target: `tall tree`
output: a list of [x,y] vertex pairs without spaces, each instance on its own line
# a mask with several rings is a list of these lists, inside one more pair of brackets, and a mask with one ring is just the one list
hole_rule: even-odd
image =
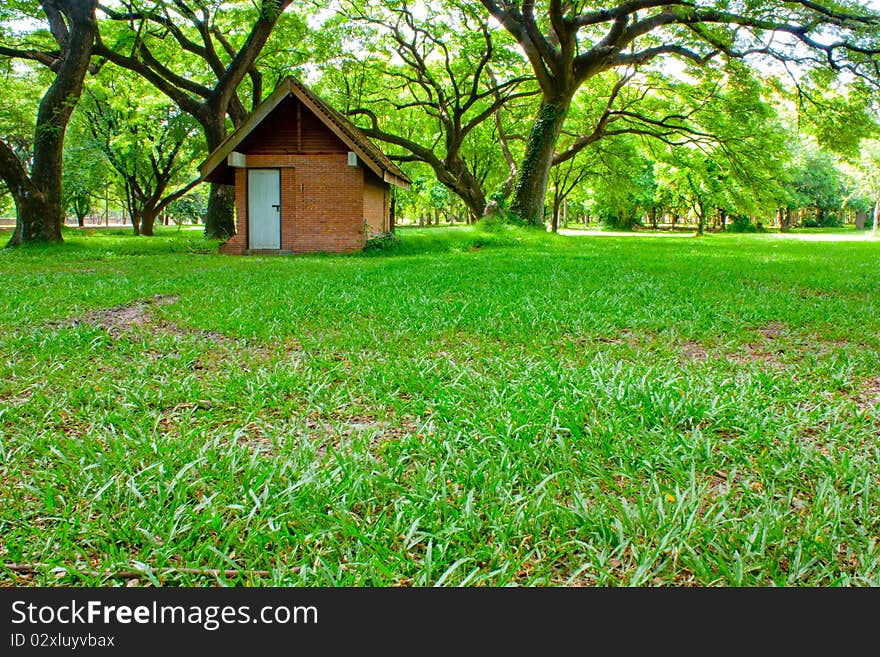
[[[256,61],[281,16],[293,0],[260,0],[255,7],[249,3],[221,3],[197,0],[152,1],[126,0],[117,6],[101,6],[102,12],[117,29],[107,29],[108,36],[99,40],[94,53],[115,64],[140,75],[201,125],[209,153],[225,139],[228,130],[227,115],[234,126],[244,121],[250,112],[239,92],[239,87],[247,77],[250,81],[251,110],[262,100],[262,77],[256,65]],[[220,238],[234,234],[234,190],[228,185],[212,184],[205,219],[207,236]]]
[[[463,200],[472,218],[482,217],[487,204],[486,163],[497,155],[494,143],[483,143],[478,150],[473,145],[493,132],[495,118],[501,108],[520,98],[536,94],[532,81],[505,40],[493,33],[486,16],[463,3],[448,2],[417,6],[395,0],[367,3],[355,0],[342,6],[344,40],[355,34],[359,37],[358,50],[327,76],[332,80],[348,114],[365,118],[364,133],[393,147],[392,158],[400,162],[421,162],[430,167],[439,182]],[[361,30],[353,30],[350,21],[356,21]],[[364,62],[365,50],[370,60]]]
[[[63,223],[62,178],[64,137],[70,118],[82,91],[98,29],[95,14],[97,2],[90,0],[43,0],[39,4],[43,18],[47,21],[52,44],[47,37],[37,48],[15,43],[4,34],[4,43],[0,45],[0,56],[33,61],[48,67],[54,74],[53,80],[41,99],[37,113],[30,162],[23,162],[5,138],[0,138],[0,173],[14,199],[16,208],[16,226],[9,244],[13,246],[35,241],[62,242],[61,227]],[[26,15],[37,16],[30,3],[15,3]],[[7,6],[4,11],[15,7]]]
[[698,3],[687,0],[627,0],[613,5],[585,0],[480,0],[485,9],[516,39],[530,63],[541,88],[541,102],[518,175],[511,211],[526,223],[541,224],[549,174],[558,140],[575,93],[590,79],[609,69],[650,63],[659,58],[676,58],[702,65],[721,53],[731,59],[762,56],[807,67],[824,66],[877,80],[880,75],[875,57],[880,53],[880,14],[853,3],[842,3],[825,0],[766,0],[735,5],[723,0]]

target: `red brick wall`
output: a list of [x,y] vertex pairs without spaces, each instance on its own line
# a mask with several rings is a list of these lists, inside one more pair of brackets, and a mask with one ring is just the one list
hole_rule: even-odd
[[370,172],[365,170],[364,177],[364,207],[363,212],[365,220],[368,222],[373,233],[387,232],[390,230],[389,221],[388,190],[388,184],[380,180]]
[[[365,196],[363,167],[348,167],[346,154],[258,154],[248,153],[246,161],[250,168],[281,168],[281,215],[282,231],[281,250],[297,253],[321,251],[342,252],[358,250],[364,246],[364,216]],[[247,249],[247,169],[236,169],[236,235],[221,246],[220,253],[243,254]]]
[[[292,194],[295,207],[294,230],[295,234],[291,249],[295,252],[319,251],[340,252],[362,249],[365,239],[363,223],[364,172],[361,167],[350,167],[347,162],[347,154],[299,156],[301,163],[297,169],[297,182]],[[290,203],[290,193],[286,201]]]

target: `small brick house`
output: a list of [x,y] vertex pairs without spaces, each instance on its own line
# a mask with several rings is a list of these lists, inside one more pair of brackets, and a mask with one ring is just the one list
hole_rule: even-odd
[[411,180],[352,123],[294,78],[287,78],[200,166],[202,181],[235,185],[236,234],[220,246],[220,253],[236,255],[259,253],[349,252],[363,248],[367,235],[393,231],[390,203],[391,184],[408,190]]

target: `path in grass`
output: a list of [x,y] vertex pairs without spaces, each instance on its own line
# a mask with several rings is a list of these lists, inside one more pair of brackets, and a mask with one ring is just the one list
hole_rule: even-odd
[[[231,583],[318,585],[500,584],[821,585],[880,584],[880,465],[880,243],[799,243],[749,236],[665,239],[570,238],[505,231],[487,234],[463,229],[406,231],[398,253],[347,257],[235,258],[217,256],[193,234],[140,240],[110,233],[72,238],[66,246],[0,254],[5,291],[0,300],[0,562],[47,565],[31,575],[0,570],[0,581],[21,584],[105,584],[122,581],[104,573],[144,570],[136,583],[211,584],[218,576]],[[237,577],[174,572],[178,567],[250,571]]]

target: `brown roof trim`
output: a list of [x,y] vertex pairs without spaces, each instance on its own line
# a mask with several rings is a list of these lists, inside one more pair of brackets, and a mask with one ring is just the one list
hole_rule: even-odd
[[406,189],[410,187],[411,181],[401,169],[395,164],[350,121],[304,85],[293,77],[289,77],[282,81],[269,97],[255,109],[247,119],[214,150],[198,168],[203,180],[207,179],[217,168],[225,164],[228,155],[289,95],[293,95],[305,105],[382,180]]

